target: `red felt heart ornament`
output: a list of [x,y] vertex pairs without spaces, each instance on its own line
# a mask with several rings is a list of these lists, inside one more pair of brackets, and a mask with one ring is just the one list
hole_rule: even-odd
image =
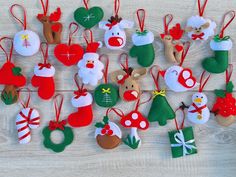
[[176,45],[175,47],[178,52],[182,51],[183,50],[183,46],[179,45]]

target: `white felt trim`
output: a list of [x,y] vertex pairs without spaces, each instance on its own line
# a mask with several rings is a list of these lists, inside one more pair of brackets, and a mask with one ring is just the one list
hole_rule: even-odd
[[154,39],[154,34],[150,31],[148,31],[147,34],[143,35],[139,35],[136,33],[135,32],[132,36],[132,41],[135,46],[140,46],[149,44],[153,43]]
[[43,77],[53,77],[55,74],[55,69],[51,64],[51,67],[49,68],[44,67],[40,70],[39,71],[40,66],[36,65],[34,68],[34,73],[36,76]]
[[[110,121],[108,122],[110,123],[108,123],[110,127],[110,128],[113,132],[112,136],[116,135],[118,137],[121,139],[122,137],[122,133],[119,127],[120,126],[118,126],[114,123]],[[101,130],[103,129],[101,128],[96,128],[95,133],[95,139],[98,135],[102,135]]]
[[215,51],[228,51],[232,49],[233,44],[231,40],[231,39],[226,40],[228,41],[215,42],[217,41],[211,40],[210,45],[211,49]]
[[92,53],[88,52],[89,53],[86,53],[83,55],[83,59],[98,59],[99,57],[100,56],[96,53]]
[[73,106],[74,107],[79,108],[77,107],[82,107],[87,106],[92,104],[93,100],[93,99],[92,95],[88,92],[85,92],[88,94],[85,96],[81,96],[78,98],[76,100],[75,96],[76,97],[75,95],[71,100],[71,102]]

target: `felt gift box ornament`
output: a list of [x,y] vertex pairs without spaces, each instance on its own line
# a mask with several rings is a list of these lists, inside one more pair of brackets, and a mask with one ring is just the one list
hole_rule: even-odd
[[90,43],[87,39],[86,35],[84,35],[84,38],[87,44],[87,47],[82,59],[79,61],[77,65],[79,70],[78,73],[79,73],[78,76],[82,79],[82,83],[85,84],[89,84],[93,86],[95,86],[99,83],[97,82],[102,79],[103,75],[103,74],[102,70],[104,69],[104,65],[103,64],[99,59],[99,54],[97,53],[97,49],[101,47],[101,43],[99,42],[94,42],[93,39],[93,35],[91,30],[86,30],[85,33],[88,31],[89,31],[90,35]]
[[[60,44],[56,45],[55,49],[54,50],[54,54],[55,56],[58,60],[60,62],[64,65],[67,66],[72,66],[78,63],[79,60],[82,59],[83,55],[84,52],[82,47],[78,44],[71,44],[73,35],[78,31],[79,27],[76,23],[72,22],[69,26],[69,39],[68,44]],[[75,29],[73,31],[72,28],[73,24],[75,27]]]
[[[204,59],[202,63],[202,67],[207,71],[211,73],[220,73],[225,72],[228,66],[228,58],[229,52],[232,48],[233,45],[231,40],[229,36],[224,36],[224,32],[225,30],[233,20],[235,17],[235,11],[230,11],[224,15],[223,20],[223,26],[220,33],[213,38],[210,43],[210,46],[213,51],[214,51],[215,55],[214,57],[209,57]],[[230,19],[226,25],[224,25],[224,22],[227,15],[232,15],[231,19]]]
[[[137,100],[140,96],[141,93],[139,83],[137,82],[140,77],[146,75],[146,69],[144,68],[134,69],[128,66],[128,56],[126,53],[122,53],[119,58],[120,63],[122,68],[121,70],[115,71],[112,73],[110,75],[111,80],[119,85],[119,94],[122,100],[123,99],[125,101],[133,101]],[[126,58],[125,65],[121,63],[121,59],[124,55]]]
[[95,132],[95,136],[97,143],[101,148],[106,149],[113,149],[120,145],[122,136],[122,133],[118,125],[111,121],[110,120],[108,116],[108,113],[112,111],[116,112],[119,111],[122,113],[123,112],[116,108],[108,108],[106,112],[106,117],[105,115],[102,122],[97,122],[95,125],[96,129]]
[[164,70],[160,71],[160,73],[164,79],[165,83],[168,87],[171,90],[175,92],[182,92],[193,89],[195,87],[198,85],[196,81],[196,79],[193,75],[192,71],[190,68],[186,68],[182,67],[182,65],[185,59],[187,54],[190,47],[190,43],[188,42],[187,42],[183,45],[185,46],[187,45],[184,50],[181,57],[181,61],[179,65],[175,65],[170,67],[166,70]]
[[129,54],[131,57],[135,57],[140,65],[144,67],[148,67],[148,66],[152,65],[153,62],[155,57],[155,53],[153,45],[154,37],[153,33],[151,31],[145,30],[144,31],[145,14],[145,10],[143,9],[138,9],[137,12],[136,12],[139,24],[140,30],[141,31],[137,30],[132,36],[133,47],[130,49]]
[[77,86],[78,90],[74,92],[74,95],[71,100],[72,106],[77,108],[78,110],[68,116],[68,124],[73,127],[82,127],[90,125],[92,121],[93,117],[93,111],[92,106],[93,98],[91,94],[85,89],[82,87],[84,87],[82,83],[82,86],[80,86],[78,81],[77,78],[78,73],[76,73],[74,77],[75,82]]
[[[44,147],[50,149],[55,152],[63,152],[66,147],[67,146],[71,144],[74,138],[74,135],[72,130],[70,127],[66,126],[67,122],[66,120],[62,120],[62,121],[59,120],[63,102],[63,95],[59,94],[55,96],[53,100],[54,100],[54,105],[56,117],[55,116],[55,121],[53,121],[51,120],[48,125],[48,126],[45,127],[42,132],[43,136],[43,143]],[[63,141],[59,143],[55,143],[50,139],[52,138],[51,133],[54,131],[59,131],[63,133],[64,137]],[[59,100],[61,102],[58,104]]]
[[49,0],[45,0],[45,4],[43,0],[40,0],[44,12],[37,15],[37,19],[43,24],[43,33],[46,40],[48,44],[57,44],[61,43],[61,36],[63,25],[59,21],[61,17],[61,10],[59,7],[53,12],[49,15],[48,14],[48,8]]
[[198,0],[198,5],[199,15],[194,16],[190,17],[187,21],[187,25],[185,29],[185,30],[188,34],[188,37],[192,39],[193,40],[205,40],[205,41],[210,37],[214,35],[215,27],[216,29],[216,23],[213,21],[207,18],[204,18],[203,15],[205,8],[207,4],[208,0],[204,0],[204,3],[202,7],[201,6],[201,0]]
[[[39,49],[40,45],[40,40],[38,34],[32,31],[27,28],[27,22],[26,11],[23,6],[22,6],[18,4],[15,4],[10,7],[10,12],[11,14],[17,22],[18,22],[23,26],[23,30],[20,31],[15,34],[13,42],[15,51],[19,54],[23,56],[31,56],[37,53]],[[17,16],[13,13],[13,9],[16,7],[18,7],[22,9],[23,11],[23,21],[16,17]]]
[[[16,126],[18,133],[18,139],[20,144],[26,144],[30,142],[31,140],[31,129],[35,129],[39,127],[40,125],[40,117],[39,113],[36,109],[32,108],[29,106],[30,98],[30,91],[27,87],[28,95],[29,93],[26,103],[24,103],[21,99],[20,101],[23,108],[17,115],[16,118]],[[19,96],[22,90],[22,88],[19,92]]]
[[82,26],[87,29],[89,29],[93,27],[99,23],[102,19],[104,15],[103,9],[97,6],[90,8],[89,9],[88,4],[89,0],[83,0],[84,6],[86,7],[79,7],[74,13],[74,17],[75,21],[79,23]]
[[[44,58],[44,62],[42,63],[38,63],[34,68],[34,74],[31,80],[31,82],[32,86],[38,88],[38,96],[43,99],[47,100],[53,97],[55,90],[55,85],[54,81],[55,69],[48,61],[47,63],[48,57],[48,44],[46,43],[41,43],[40,50],[41,48],[41,52]],[[43,45],[45,45],[45,50],[43,49]]]
[[176,129],[178,130],[175,130],[168,132],[171,146],[172,157],[175,158],[198,153],[197,152],[197,150],[194,137],[193,129],[192,127],[188,127],[184,128],[184,124],[185,116],[184,111],[181,109],[183,113],[183,120],[180,127],[178,127],[178,124],[176,118],[174,119],[175,121]]
[[[178,23],[173,27],[171,29],[167,29],[169,28],[169,25],[173,19],[173,15],[169,14],[167,14],[164,18],[164,29],[165,29],[163,34],[160,34],[160,37],[164,45],[164,54],[166,59],[171,62],[175,63],[179,63],[181,62],[181,58],[184,48],[183,43],[179,40],[183,37],[184,31],[181,27],[182,26]],[[169,22],[168,20],[169,18]]]
[[[3,36],[0,40],[0,47],[3,51],[6,57],[6,62],[0,69],[0,85],[4,85],[4,88],[1,94],[1,100],[7,105],[8,105],[15,103],[18,99],[17,87],[23,87],[26,83],[26,78],[21,73],[21,68],[14,65],[11,61],[13,49],[13,42],[12,38],[4,37]],[[8,54],[6,50],[3,47],[1,43],[1,41],[5,40],[6,39],[11,41],[11,45],[9,55]]]
[[156,89],[153,93],[153,99],[150,110],[149,109],[148,118],[149,122],[158,122],[160,126],[163,126],[167,124],[167,120],[170,120],[175,118],[175,113],[172,108],[168,102],[166,98],[166,90],[164,89],[161,90],[158,83],[160,72],[158,71],[156,76],[154,75],[153,70],[154,68],[158,68],[157,67],[155,64],[150,70],[150,73],[152,77],[156,87]]
[[119,17],[118,15],[120,4],[120,0],[114,0],[114,7],[115,15],[111,17],[108,21],[103,21],[99,22],[99,28],[105,30],[104,39],[105,44],[107,48],[113,50],[117,50],[123,48],[126,44],[126,36],[125,29],[130,28],[132,28],[134,23],[131,21],[125,20]]
[[94,95],[94,97],[96,104],[102,107],[110,107],[114,106],[117,102],[119,98],[119,92],[117,87],[110,83],[108,83],[108,75],[109,59],[107,55],[101,55],[100,58],[100,62],[103,58],[106,59],[106,65],[104,71],[103,70],[104,76],[104,83],[99,85],[95,88]]

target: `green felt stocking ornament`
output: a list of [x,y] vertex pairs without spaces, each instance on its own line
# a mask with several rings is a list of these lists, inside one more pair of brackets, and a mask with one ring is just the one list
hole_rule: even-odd
[[153,62],[155,57],[155,53],[153,45],[154,37],[153,33],[150,31],[144,30],[145,11],[144,9],[138,9],[137,12],[137,16],[139,24],[140,30],[140,31],[137,30],[132,36],[133,47],[130,49],[129,54],[132,57],[137,58],[138,63],[142,66],[145,67],[151,66]]

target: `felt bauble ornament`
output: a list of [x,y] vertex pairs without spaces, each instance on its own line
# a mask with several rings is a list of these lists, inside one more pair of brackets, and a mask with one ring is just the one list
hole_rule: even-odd
[[[40,123],[40,117],[39,113],[36,109],[29,107],[30,97],[30,90],[27,88],[29,95],[26,103],[25,104],[22,100],[21,102],[23,109],[17,114],[16,119],[16,126],[18,133],[18,139],[20,144],[26,144],[30,142],[31,140],[31,129],[35,129],[39,127]],[[19,95],[21,91],[20,89],[19,93]]]
[[190,17],[187,21],[187,26],[185,30],[188,33],[188,37],[192,39],[193,40],[206,40],[210,37],[214,35],[216,26],[216,23],[213,21],[207,18],[204,18],[203,15],[206,5],[208,0],[205,0],[203,5],[201,8],[201,0],[198,0],[198,5],[199,15],[194,16]]
[[[184,123],[185,115],[184,117],[181,125],[179,128],[178,125],[177,121],[175,118],[176,129],[178,130],[175,130],[168,132],[170,142],[171,146],[172,157],[175,158],[182,157],[187,155],[196,154],[197,152],[197,150],[195,142],[193,129],[192,127],[188,127],[184,128]],[[183,113],[184,115],[184,112]]]
[[102,8],[96,6],[94,7],[89,8],[88,5],[89,0],[83,0],[84,4],[85,7],[79,7],[74,13],[74,17],[75,21],[79,23],[82,26],[87,29],[89,29],[93,27],[99,23],[102,19],[104,15]]
[[140,87],[138,82],[137,82],[139,78],[145,75],[146,75],[146,69],[144,68],[134,69],[128,66],[128,54],[124,53],[123,52],[120,56],[119,60],[121,60],[121,57],[124,56],[126,57],[126,63],[125,65],[120,63],[123,69],[115,71],[110,74],[110,79],[111,77],[112,82],[117,83],[119,86],[119,94],[122,100],[127,101],[133,101],[137,100],[140,96],[141,92]]
[[145,14],[145,10],[144,9],[140,9],[138,10],[137,11],[137,17],[139,22],[140,32],[138,29],[132,36],[133,47],[130,49],[129,54],[131,57],[135,57],[140,65],[144,67],[148,67],[148,66],[152,65],[153,62],[155,57],[155,53],[153,45],[154,37],[153,33],[151,31],[145,30],[144,29]]
[[202,63],[203,68],[209,72],[212,73],[220,73],[225,72],[228,66],[228,54],[230,50],[231,50],[233,45],[231,40],[229,36],[224,36],[224,31],[229,25],[235,17],[235,11],[230,11],[224,15],[224,22],[226,16],[232,13],[233,15],[229,22],[225,25],[224,24],[222,28],[220,34],[217,35],[211,40],[210,45],[211,49],[214,51],[215,55],[214,57],[205,58]]
[[[60,44],[56,45],[55,49],[54,50],[54,54],[55,56],[58,60],[60,62],[64,65],[67,66],[71,66],[77,64],[80,59],[82,59],[83,55],[84,52],[82,47],[78,44],[71,44],[73,35],[78,31],[79,27],[76,23],[72,22],[69,26],[69,39],[68,44],[64,43],[65,44]],[[74,24],[75,28],[72,32],[72,27]]]
[[[37,53],[39,49],[40,45],[40,40],[38,34],[28,29],[27,28],[26,10],[25,10],[23,6],[16,4],[15,4],[10,7],[10,12],[16,21],[20,23],[23,27],[23,30],[16,33],[14,36],[13,42],[15,51],[19,54],[23,56],[31,56]],[[24,20],[22,21],[18,18],[17,18],[13,12],[13,9],[16,7],[22,8],[24,16]]]
[[93,117],[93,111],[92,106],[93,98],[91,94],[85,89],[84,90],[83,86],[84,85],[80,86],[76,76],[79,74],[75,74],[74,79],[76,84],[78,88],[78,90],[74,92],[74,95],[72,99],[71,100],[72,106],[78,109],[77,111],[73,113],[68,116],[68,124],[73,127],[82,127],[90,125],[92,121]]
[[[51,64],[47,62],[48,58],[48,44],[46,43],[41,43],[41,51],[44,58],[44,62],[42,63],[38,63],[34,68],[34,74],[31,80],[31,85],[37,88],[38,88],[38,93],[39,97],[46,100],[52,98],[54,94],[55,90],[55,85],[54,81],[55,69]],[[43,45],[44,44],[46,45],[46,49],[44,52]]]
[[0,85],[4,85],[4,88],[1,94],[1,100],[7,105],[9,105],[15,103],[18,99],[17,87],[23,87],[26,83],[26,78],[21,73],[21,68],[14,65],[11,61],[13,49],[13,42],[11,38],[5,37],[3,37],[0,39],[0,44],[1,42],[1,41],[7,39],[11,41],[11,46],[9,54],[9,56],[7,52],[3,47],[1,43],[0,46],[0,47],[3,51],[6,57],[6,62],[0,69]]
[[95,88],[94,95],[94,99],[97,105],[101,106],[102,107],[110,107],[114,106],[117,102],[119,98],[119,94],[117,86],[114,85],[110,83],[108,83],[108,76],[109,59],[107,55],[101,55],[100,58],[100,62],[104,56],[104,59],[106,59],[106,66],[103,72],[104,76],[104,83],[99,85]]
[[[66,147],[67,146],[71,144],[74,138],[74,135],[72,129],[69,127],[65,125],[67,124],[66,120],[62,120],[62,121],[59,120],[62,106],[63,102],[63,96],[59,94],[54,97],[54,103],[56,115],[55,121],[50,121],[48,126],[45,127],[42,132],[43,136],[43,144],[45,147],[46,148],[50,149],[55,152],[63,152]],[[51,133],[56,130],[57,130],[63,133],[64,137],[64,139],[62,142],[58,143],[54,143],[51,139]],[[59,99],[58,97],[61,97],[59,105],[57,103]]]
[[85,31],[89,31],[90,35],[90,43],[84,35],[84,37],[85,41],[86,39],[87,47],[82,59],[79,61],[77,65],[79,70],[78,72],[78,76],[82,79],[82,83],[85,84],[89,84],[93,86],[95,86],[97,85],[99,80],[101,80],[103,76],[103,72],[102,71],[104,68],[103,62],[99,61],[99,54],[97,53],[97,49],[102,46],[100,42],[94,42],[93,39],[92,31],[91,30],[87,30]]
[[46,40],[48,44],[57,44],[61,43],[61,35],[63,27],[62,23],[59,22],[59,21],[61,17],[61,10],[59,7],[53,12],[49,15],[48,14],[48,8],[49,0],[45,0],[45,4],[43,0],[40,0],[44,12],[37,15],[37,19],[43,24],[43,33]]
[[[160,37],[164,45],[164,54],[166,59],[170,62],[176,63],[180,63],[181,61],[182,54],[184,50],[184,47],[182,42],[180,41],[184,33],[184,31],[181,27],[179,23],[178,23],[173,27],[171,29],[167,29],[169,28],[169,25],[173,19],[173,17],[171,14],[167,14],[164,18],[164,29],[165,29],[163,34],[160,34]],[[169,22],[168,20],[169,18]]]
[[153,66],[150,70],[152,77],[156,86],[156,90],[153,93],[153,100],[148,115],[148,121],[151,122],[158,122],[160,126],[163,126],[167,124],[167,120],[170,120],[175,118],[175,113],[170,105],[167,100],[166,95],[166,90],[161,90],[158,83],[160,73],[158,71],[157,76],[154,76],[153,71],[153,69],[157,66]]
[[118,16],[118,13],[120,5],[120,0],[114,0],[114,7],[115,15],[111,17],[108,21],[103,21],[99,22],[99,28],[105,30],[104,39],[105,44],[108,49],[114,50],[118,50],[122,48],[126,45],[126,36],[125,29],[130,28],[132,28],[134,24],[133,22],[128,20],[124,20]]

